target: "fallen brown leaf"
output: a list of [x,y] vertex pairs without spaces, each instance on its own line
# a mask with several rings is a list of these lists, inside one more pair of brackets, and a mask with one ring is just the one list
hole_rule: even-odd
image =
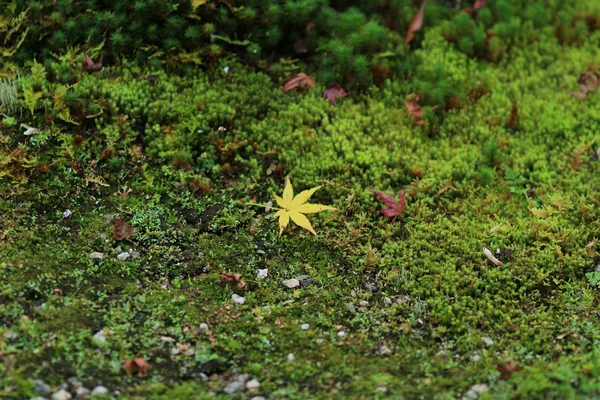
[[405,44],[408,44],[413,38],[415,32],[420,30],[423,24],[424,12],[427,0],[423,0],[423,2],[420,7],[418,11],[413,18],[409,27],[405,40]]
[[113,236],[116,240],[122,240],[132,238],[134,233],[131,223],[127,222],[122,219],[114,219]]
[[309,90],[313,87],[315,83],[313,79],[309,76],[302,72],[295,75],[291,76],[286,79],[284,83],[283,90],[287,91],[296,88],[302,90]]
[[127,370],[128,373],[132,374],[136,372],[140,377],[147,372],[148,367],[148,363],[143,357],[137,357],[131,360],[128,360],[123,363],[123,367]]
[[509,379],[512,375],[512,374],[521,370],[521,366],[520,368],[513,360],[510,360],[500,365],[496,368],[500,373],[500,379],[505,380]]

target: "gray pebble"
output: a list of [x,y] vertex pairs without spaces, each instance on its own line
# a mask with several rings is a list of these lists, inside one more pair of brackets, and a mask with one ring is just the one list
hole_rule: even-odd
[[82,386],[81,386],[76,389],[76,396],[78,397],[82,397],[87,396],[91,394],[91,391],[88,389]]
[[72,214],[71,210],[68,209],[63,212],[62,217],[64,219],[70,217]]
[[301,327],[302,330],[308,330],[310,326],[309,324],[302,324]]
[[132,255],[128,252],[123,252],[117,255],[117,259],[121,261],[124,261],[130,258],[131,256]]
[[51,394],[51,387],[43,381],[39,379],[35,379],[34,382],[35,386],[34,388],[35,392],[36,392],[42,395],[47,395]]
[[103,395],[108,394],[109,390],[105,387],[100,385],[94,388],[91,393],[92,397],[94,395]]
[[241,305],[242,305],[246,302],[246,298],[243,297],[236,294],[233,294],[232,296],[232,300],[237,303]]
[[102,261],[103,259],[103,253],[97,252],[91,252],[89,256],[92,261]]
[[204,323],[201,323],[199,326],[199,331],[202,332],[206,332],[210,329],[209,328],[208,324]]
[[53,394],[51,398],[53,400],[68,400],[72,399],[72,395],[70,393],[63,389],[61,389]]
[[243,374],[236,377],[223,389],[226,394],[233,394],[235,393],[244,391],[246,383],[246,382],[249,378],[249,374]]
[[283,283],[286,287],[292,289],[292,288],[296,288],[300,286],[300,283],[298,279],[292,278],[293,279],[284,280]]
[[482,337],[481,340],[488,346],[489,346],[493,345],[494,341],[490,338],[488,337]]

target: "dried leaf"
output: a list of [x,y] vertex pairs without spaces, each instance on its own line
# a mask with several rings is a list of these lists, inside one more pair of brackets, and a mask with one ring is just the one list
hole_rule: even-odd
[[473,14],[480,9],[486,5],[485,1],[483,0],[475,0],[474,4],[472,8],[466,8],[459,11],[461,12],[471,14]]
[[89,72],[94,72],[98,71],[102,69],[102,65],[103,55],[100,56],[100,58],[96,64],[90,57],[89,57],[87,53],[84,56],[84,60],[82,66],[82,71]]
[[381,192],[368,189],[373,193],[379,197],[386,207],[380,210],[381,214],[389,218],[393,217],[392,222],[393,223],[395,222],[397,217],[403,213],[406,203],[406,190],[404,189],[400,191],[399,196],[399,202],[391,195]]
[[582,92],[571,92],[572,95],[578,98],[582,99],[586,98],[588,93],[595,92],[597,91],[600,85],[600,82],[597,75],[593,72],[586,72],[580,75],[578,82]]
[[114,223],[113,236],[116,240],[121,240],[128,239],[134,236],[133,229],[131,223],[127,222],[122,219],[114,219]]
[[521,370],[521,369],[514,361],[510,360],[498,366],[497,369],[500,373],[500,379],[505,380],[509,379],[512,375],[512,374]]
[[123,363],[123,367],[128,371],[128,373],[132,374],[136,372],[140,377],[145,374],[148,368],[148,363],[143,357],[137,357],[131,360],[128,360]]
[[328,210],[337,210],[333,207],[317,204],[312,204],[306,203],[310,198],[321,186],[315,187],[311,189],[303,191],[294,197],[293,188],[288,177],[286,179],[286,185],[282,197],[275,195],[276,202],[281,208],[274,216],[279,217],[280,235],[289,223],[290,219],[296,224],[312,233],[316,236],[317,235],[308,219],[304,214],[316,213]]
[[427,0],[423,0],[421,6],[418,11],[413,18],[409,27],[405,41],[405,44],[408,44],[413,38],[415,32],[420,30],[422,26],[423,22],[424,12]]
[[501,266],[504,265],[503,263],[494,256],[490,250],[485,247],[484,246],[483,251],[485,255],[491,262],[497,266]]
[[313,87],[315,83],[313,79],[309,76],[302,72],[287,78],[284,83],[283,90],[287,91],[296,88],[302,90],[309,90]]
[[518,114],[518,107],[517,103],[513,103],[512,106],[507,126],[510,129],[516,129],[518,126],[519,121]]
[[424,125],[425,121],[422,119],[423,115],[423,111],[422,107],[418,103],[420,96],[419,94],[415,94],[412,98],[404,102],[408,112],[413,118],[413,122],[417,125]]
[[228,284],[236,286],[238,289],[243,290],[247,285],[243,278],[241,274],[234,274],[222,273],[221,279],[220,280],[220,284],[224,285],[222,284],[228,283]]
[[325,91],[323,95],[323,99],[329,100],[329,101],[335,105],[336,105],[336,98],[340,98],[344,97],[348,95],[339,84],[335,83],[331,83]]

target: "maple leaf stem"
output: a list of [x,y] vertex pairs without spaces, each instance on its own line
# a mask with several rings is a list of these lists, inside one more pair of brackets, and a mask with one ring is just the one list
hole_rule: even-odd
[[[267,205],[265,204],[258,204],[256,203],[249,202],[245,203],[245,204],[257,206],[262,207],[267,207]],[[274,210],[280,210],[282,209],[277,207],[271,206],[271,209]]]

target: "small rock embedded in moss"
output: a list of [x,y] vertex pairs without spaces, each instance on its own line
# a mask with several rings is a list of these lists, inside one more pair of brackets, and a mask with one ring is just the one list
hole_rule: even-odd
[[43,381],[39,379],[35,379],[34,381],[35,387],[34,386],[34,391],[42,395],[49,395],[51,392],[51,387]]
[[88,389],[82,386],[76,389],[76,396],[79,397],[89,396],[91,393],[92,392]]
[[243,375],[235,376],[233,380],[229,382],[225,388],[222,390],[227,394],[233,394],[235,393],[244,391],[246,383],[249,379],[249,375],[247,374],[241,374]]
[[68,209],[64,211],[62,215],[62,218],[65,219],[71,216],[72,214],[71,210]]
[[339,331],[338,334],[339,337],[343,337],[347,334],[343,331]]
[[246,383],[246,389],[249,391],[254,391],[259,389],[260,387],[261,386],[259,381],[255,379],[253,379],[247,382]]
[[481,340],[488,346],[489,346],[493,345],[494,341],[490,338],[488,337],[482,337]]
[[89,256],[92,261],[102,261],[103,259],[103,253],[97,252],[91,252]]
[[117,255],[117,259],[121,261],[125,261],[131,257],[131,254],[128,252],[123,252]]
[[289,353],[287,357],[287,361],[290,362],[294,361],[295,359],[295,357],[293,353]]
[[236,294],[233,294],[232,296],[232,300],[237,303],[241,305],[242,305],[246,302],[246,298],[243,297]]
[[92,396],[97,395],[103,395],[108,394],[108,389],[105,387],[100,385],[94,388],[91,393]]
[[201,323],[199,326],[199,331],[202,332],[206,332],[210,329],[209,328],[208,324],[204,323]]
[[298,279],[292,278],[293,279],[284,280],[283,283],[286,287],[292,289],[292,288],[296,288],[300,286],[300,283]]
[[391,298],[387,297],[385,297],[383,301],[385,303],[383,304],[390,305],[392,304],[392,302]]
[[308,330],[310,326],[309,324],[302,324],[301,327],[302,330]]
[[52,400],[69,400],[73,397],[72,396],[70,393],[63,389],[61,389],[53,394],[52,396]]
[[258,272],[257,279],[263,279],[267,278],[268,274],[268,269],[259,269]]
[[382,345],[378,350],[379,354],[383,356],[388,356],[392,354],[392,352],[390,348],[385,345]]

